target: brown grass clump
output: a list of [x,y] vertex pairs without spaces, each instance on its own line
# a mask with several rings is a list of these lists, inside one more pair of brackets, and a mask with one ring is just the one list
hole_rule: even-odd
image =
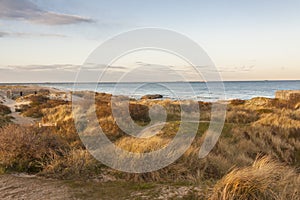
[[297,120],[300,121],[300,109],[298,110],[296,110],[291,113],[290,116],[293,120]]
[[8,170],[12,170],[28,172],[36,172],[42,169],[45,164],[50,161],[53,155],[60,155],[64,150],[68,148],[66,144],[56,135],[51,134],[47,129],[38,129],[30,127],[23,127],[15,125],[9,125],[5,127],[0,129],[0,166]]
[[0,104],[0,127],[4,126],[11,122],[11,118],[13,117],[9,116],[8,116],[11,112],[10,108],[4,105]]
[[43,95],[30,95],[26,97],[26,99],[32,102],[28,105],[22,105],[20,109],[22,114],[27,117],[38,118],[44,117],[43,116],[43,114],[42,109],[49,108],[53,108],[57,106],[62,105],[68,104],[68,102],[67,101],[59,100],[52,100],[47,97]]
[[213,200],[241,200],[245,199],[250,200],[277,200],[288,199],[292,200],[299,199],[299,192],[300,176],[292,169],[280,163],[279,163],[268,157],[262,157],[254,162],[252,166],[233,170],[223,178],[214,186],[213,193],[210,199]]
[[250,100],[249,99],[245,105],[249,108],[251,107],[254,108],[273,108],[284,109],[282,108],[291,109],[297,109],[297,105],[299,105],[299,101],[291,100],[280,99],[274,98],[276,99],[261,97],[257,97]]
[[226,115],[226,122],[228,123],[245,124],[254,122],[258,120],[259,119],[259,115],[258,112],[251,110],[243,109],[234,107],[229,109]]
[[117,146],[127,151],[133,152],[136,153],[145,153],[149,152],[156,151],[165,147],[166,146],[167,146],[171,139],[168,139],[157,136],[153,136],[153,137],[142,139],[143,138],[127,137],[123,137],[119,140],[116,141],[116,146]]
[[0,128],[10,123],[11,123],[11,121],[12,117],[10,116],[4,116],[0,115]]
[[76,146],[77,147],[82,147],[82,144],[78,135],[77,131],[75,127],[74,120],[72,114],[72,110],[71,105],[61,105],[53,108],[46,108],[42,110],[43,115],[42,122],[45,123],[56,123],[57,125],[56,127],[52,127],[52,131],[56,134],[63,138],[72,148]]
[[0,115],[6,115],[11,113],[11,112],[10,108],[4,105],[0,104]]
[[93,178],[98,174],[100,174],[101,167],[103,166],[100,162],[93,158],[87,150],[81,149],[74,149],[68,152],[64,152],[63,156],[54,156],[50,162],[48,163],[40,174],[41,175],[48,177],[63,179],[80,179]]
[[282,109],[275,113],[271,113],[265,114],[261,117],[262,118],[255,123],[257,124],[261,124],[261,125],[277,127],[289,129],[290,128],[300,128],[299,112],[295,111],[288,110],[286,109]]
[[[135,101],[129,99],[128,97],[124,96],[114,96],[114,99],[112,99],[112,95],[111,94],[101,93],[95,93],[95,99],[97,115],[99,118],[108,117],[112,115],[112,111],[111,107],[112,107],[111,103],[119,104],[120,103],[129,101],[129,109],[130,114],[133,120],[142,121],[149,121],[148,111],[149,109],[147,106],[140,104]],[[125,111],[125,109],[128,109],[127,107],[124,107],[124,110],[119,110],[120,114]],[[120,105],[118,105],[121,109]]]
[[[270,155],[275,158],[290,165],[300,166],[300,157],[298,156],[300,147],[300,141],[296,138],[289,136],[293,130],[277,128],[270,126],[264,126],[255,123],[254,125],[243,127],[237,127],[231,130],[232,138],[229,140],[228,138],[226,141],[231,143],[224,145],[222,152],[228,152],[229,149],[233,148],[233,151],[229,154],[224,156],[227,158],[231,157],[234,158],[239,155],[244,155],[251,158],[251,159],[255,159],[256,155],[261,153],[265,155]],[[238,149],[238,151],[235,150]],[[236,152],[236,154],[233,153]]]
[[279,109],[286,108],[290,108],[293,106],[291,105],[290,105],[288,101],[283,100],[279,99],[274,99],[262,97],[257,97],[250,100],[246,101],[246,103],[244,104],[246,108],[251,109],[258,109],[275,108],[281,108]]
[[238,99],[234,99],[230,101],[230,104],[235,106],[242,105],[243,105],[247,102],[244,100]]

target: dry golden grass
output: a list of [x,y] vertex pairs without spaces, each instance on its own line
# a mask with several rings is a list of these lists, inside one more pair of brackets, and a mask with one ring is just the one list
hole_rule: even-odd
[[171,138],[163,138],[158,136],[154,136],[152,137],[143,139],[139,138],[131,137],[123,137],[120,139],[116,141],[115,145],[127,151],[137,153],[145,153],[155,151],[164,148],[171,140]]
[[285,109],[283,109],[278,112],[274,113],[264,114],[258,122],[257,120],[257,124],[268,126],[272,125],[270,126],[285,128],[300,128],[299,112]]
[[235,99],[234,99],[229,102],[230,104],[231,105],[235,106],[242,105],[243,105],[247,102],[245,100]]
[[[226,124],[220,139],[215,147],[205,160],[198,159],[198,153],[204,137],[203,132],[208,128],[208,124],[203,124],[199,126],[199,132],[192,147],[175,163],[164,169],[152,173],[129,175],[117,173],[117,176],[124,177],[129,180],[146,181],[186,180],[191,181],[206,180],[211,179],[216,180],[222,177],[234,166],[243,167],[248,165],[253,162],[258,154],[272,155],[282,161],[291,165],[300,166],[300,156],[298,155],[300,151],[300,141],[294,137],[286,137],[292,134],[296,134],[297,130],[295,130],[290,127],[283,129],[276,128],[270,120],[268,123],[262,124],[263,120],[270,114],[280,118],[281,108],[277,108],[278,101],[269,99],[261,98],[248,101],[235,101],[229,105],[226,121],[230,124]],[[172,117],[167,117],[170,121],[157,135],[146,139],[139,139],[127,136],[118,127],[111,113],[110,95],[104,94],[97,94],[97,113],[101,127],[109,138],[118,146],[128,151],[141,153],[154,151],[166,146],[175,135],[178,130],[180,123],[172,120],[180,119],[180,109],[179,102],[168,100],[160,101],[156,100],[148,101],[131,101],[131,107],[130,111],[131,117],[134,116],[137,123],[142,123],[147,120],[138,121],[139,117],[145,120],[148,115],[148,108],[156,104],[163,106]],[[58,126],[54,132],[60,135],[68,141],[72,141],[71,148],[83,148],[83,147],[77,135],[72,118],[71,105],[62,105],[54,108],[44,109],[43,122],[57,122]],[[286,120],[298,120],[298,114],[286,108]],[[212,104],[199,102],[199,107],[203,109],[204,115],[209,116],[209,112]],[[270,109],[273,113],[258,112],[259,109]],[[195,108],[191,107],[188,111],[192,113]],[[183,102],[184,105],[188,106],[190,102]]]
[[240,109],[236,108],[232,108],[227,111],[226,120],[226,122],[230,123],[241,124],[245,124],[254,122],[258,120],[259,119],[259,115],[258,112],[252,110]]
[[57,106],[62,105],[68,104],[68,102],[61,100],[52,100],[47,97],[43,95],[29,95],[24,98],[32,103],[28,104],[30,105],[22,105],[20,109],[22,114],[27,117],[39,118],[43,117],[43,113],[42,110],[46,108],[53,108]]
[[238,168],[233,170],[223,178],[214,186],[213,193],[210,198],[212,200],[278,200],[288,199],[293,200],[299,199],[300,191],[299,187],[300,183],[300,176],[294,170],[289,167],[285,165],[275,161],[268,157],[263,157],[256,160],[251,167]]
[[55,156],[45,165],[43,170],[38,174],[48,177],[52,177],[62,179],[84,179],[93,178],[100,174],[102,165],[99,161],[92,157],[88,151],[83,149],[72,149],[74,150],[64,152],[62,156]]
[[[236,100],[229,102],[225,125],[222,134],[215,147],[205,159],[199,159],[198,154],[209,125],[211,104],[201,102],[197,104],[187,101],[182,102],[167,100],[131,100],[129,109],[131,119],[139,125],[147,125],[149,121],[149,110],[152,106],[159,105],[166,109],[168,123],[156,135],[145,139],[139,139],[127,135],[118,127],[111,110],[111,95],[102,93],[96,93],[96,110],[99,123],[109,139],[119,147],[125,150],[138,153],[151,152],[162,148],[170,142],[177,132],[180,125],[181,114],[180,102],[188,115],[193,116],[198,108],[196,106],[200,107],[202,121],[199,126],[197,135],[191,147],[174,163],[167,167],[151,173],[131,174],[111,170],[110,175],[117,178],[140,183],[154,181],[166,183],[171,182],[182,182],[193,185],[201,183],[210,186],[207,182],[215,182],[224,177],[215,187],[212,199],[235,199],[230,192],[243,195],[238,199],[269,199],[277,199],[294,198],[298,195],[294,191],[299,175],[292,169],[267,158],[255,161],[257,155],[268,155],[289,166],[300,167],[300,144],[299,129],[300,112],[291,107],[288,102],[274,99],[258,98],[247,101]],[[0,165],[12,170],[27,171],[35,171],[44,176],[66,179],[89,179],[100,176],[108,169],[93,158],[83,146],[76,130],[73,118],[71,105],[63,102],[53,102],[48,105],[49,100],[42,97],[36,97],[29,110],[41,116],[44,123],[57,123],[57,127],[39,130],[34,128],[8,127],[0,130]],[[250,181],[244,183],[258,185],[248,188],[235,186],[237,180],[242,185],[246,179]],[[275,167],[283,174],[287,174],[292,183],[271,170]],[[283,188],[272,188],[264,185],[273,181],[277,183]],[[122,116],[125,112],[121,108],[118,112]],[[160,110],[154,110],[153,114],[160,114]],[[260,193],[262,188],[266,188],[266,193]],[[189,133],[190,129],[187,125],[185,132]],[[267,179],[264,183],[260,177]],[[246,167],[255,162],[252,167]],[[126,96],[119,99],[126,100]],[[38,153],[34,151],[42,148]],[[224,183],[228,183],[225,190]],[[245,197],[246,193],[252,195]],[[232,170],[235,166],[238,169]],[[232,185],[229,181],[233,181]]]
[[279,99],[274,99],[261,97],[257,97],[250,100],[247,100],[245,104],[243,105],[246,109],[250,109],[254,110],[261,109],[271,108],[272,109],[276,108],[280,109],[285,108],[292,108],[293,106],[287,101]]
[[46,129],[38,129],[30,127],[23,127],[15,125],[9,125],[0,129],[0,166],[8,170],[13,170],[29,172],[36,172],[42,169],[44,164],[51,160],[52,156],[57,155],[61,155],[63,151],[69,148],[67,144],[57,135],[54,135]]
[[58,127],[51,127],[52,133],[58,135],[61,137],[69,144],[71,148],[76,148],[74,147],[80,148],[83,146],[81,142],[76,129],[75,126],[72,114],[72,110],[71,105],[60,105],[53,108],[45,108],[41,110],[43,117],[41,121],[43,122],[41,123],[56,123]]

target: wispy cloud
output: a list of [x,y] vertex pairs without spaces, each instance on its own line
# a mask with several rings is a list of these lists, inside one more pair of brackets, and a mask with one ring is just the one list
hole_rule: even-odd
[[5,81],[11,81],[8,77],[12,78],[19,82],[33,80],[36,82],[53,81],[71,81],[75,80],[77,74],[80,69],[81,76],[79,81],[83,81],[87,82],[92,80],[97,82],[99,79],[99,75],[101,75],[101,81],[110,81],[133,82],[131,81],[141,82],[145,81],[148,82],[169,81],[202,80],[197,73],[190,68],[184,67],[169,66],[160,64],[140,63],[136,67],[131,66],[113,65],[108,67],[104,64],[88,63],[83,64],[85,65],[65,64],[37,65],[12,65],[0,66],[0,80]]
[[1,66],[0,69],[10,71],[25,71],[27,72],[32,71],[30,72],[37,71],[35,72],[41,71],[39,72],[46,71],[75,71],[80,69],[80,65],[66,64],[60,64],[62,65],[56,64],[52,64],[54,65],[31,65],[21,66],[15,65]]
[[[84,66],[80,65],[68,64],[62,64],[42,65],[24,65],[22,66],[16,65],[0,66],[0,70],[12,71],[16,71],[20,72],[24,71],[29,72],[41,72],[52,71],[71,72],[78,72],[78,70],[89,71],[103,71],[107,68],[106,67],[105,65],[95,64],[89,63],[91,64],[85,64]],[[108,71],[119,71],[125,69],[126,69],[126,67],[120,66],[109,66]]]
[[10,32],[0,31],[0,38],[3,37],[48,37],[63,38],[68,37],[68,36],[61,34],[42,33],[35,33],[19,32]]
[[253,70],[254,70],[255,66],[256,65],[242,65],[244,66],[228,67],[221,67],[219,68],[219,72],[249,72]]
[[0,0],[0,18],[5,19],[11,19],[22,20],[27,21],[32,23],[50,25],[63,25],[81,23],[90,23],[95,21],[91,19],[86,17],[81,16],[58,13],[47,11],[40,8],[35,4],[31,2],[28,0]]
[[139,61],[135,63],[136,65],[146,67],[157,67],[166,68],[164,67],[173,68],[175,67],[171,65],[166,65],[151,63],[147,63]]

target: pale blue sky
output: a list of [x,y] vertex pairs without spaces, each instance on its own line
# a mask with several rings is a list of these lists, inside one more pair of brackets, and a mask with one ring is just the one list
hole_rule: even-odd
[[[224,80],[248,80],[299,79],[300,69],[300,38],[300,0],[254,0],[250,1],[236,0],[228,1],[222,0],[216,1],[198,0],[190,1],[168,0],[153,0],[149,1],[135,0],[114,0],[110,1],[98,0],[31,0],[0,0],[0,82],[33,81],[73,81],[77,71],[55,67],[61,65],[76,66],[82,64],[91,52],[103,41],[112,36],[135,28],[148,27],[156,27],[165,28],[180,32],[200,44],[212,59],[220,71]],[[39,67],[48,70],[38,70]]]

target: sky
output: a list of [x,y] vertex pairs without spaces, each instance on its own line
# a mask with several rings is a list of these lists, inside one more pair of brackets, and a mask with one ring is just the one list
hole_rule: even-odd
[[[123,32],[146,27],[154,27],[172,30],[184,35],[196,42],[202,47],[214,63],[220,73],[223,80],[298,80],[300,72],[300,21],[300,0],[254,0],[250,1],[238,0],[227,1],[223,0],[189,0],[185,1],[175,0],[153,0],[149,1],[135,0],[113,0],[109,1],[97,0],[0,0],[0,82],[71,82],[75,80],[80,67],[94,50],[106,40]],[[170,66],[178,67],[178,72],[192,74],[191,68],[188,63],[164,53],[153,53],[146,51],[142,53],[134,53],[111,64],[119,67],[114,68],[116,73],[124,72],[125,67],[138,66],[136,76],[141,77],[148,69],[142,70],[146,66],[153,70],[153,74],[167,74]],[[96,66],[87,70],[94,74]],[[108,74],[106,80],[113,80],[112,76]],[[188,80],[198,80],[196,76]],[[88,73],[85,80],[89,80]]]

